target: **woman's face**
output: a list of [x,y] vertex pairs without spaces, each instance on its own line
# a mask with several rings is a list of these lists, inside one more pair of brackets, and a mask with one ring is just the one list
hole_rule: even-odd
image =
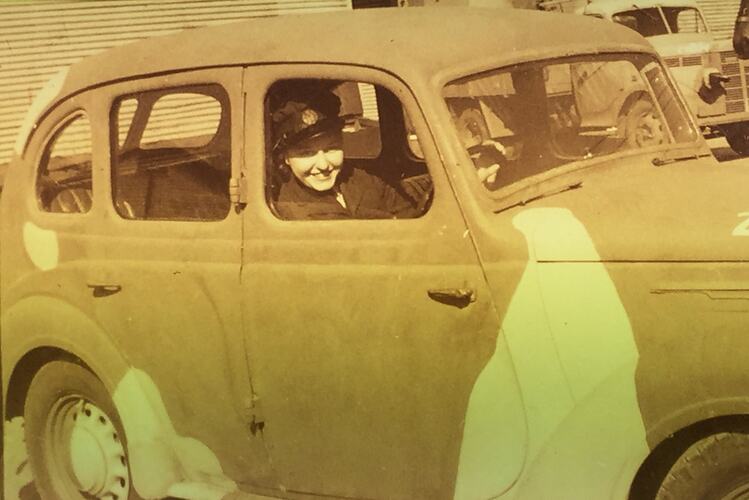
[[292,148],[286,153],[285,162],[290,168],[294,176],[306,186],[317,191],[326,191],[332,189],[341,170],[344,157],[340,144],[321,144],[307,147]]

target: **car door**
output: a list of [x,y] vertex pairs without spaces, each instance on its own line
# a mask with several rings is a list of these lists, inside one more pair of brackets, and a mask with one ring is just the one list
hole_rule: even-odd
[[[232,68],[180,73],[113,84],[98,91],[99,117],[111,128],[97,132],[109,142],[109,170],[100,173],[102,189],[99,235],[87,242],[86,282],[95,305],[96,318],[114,339],[136,372],[141,389],[151,394],[150,406],[161,410],[161,436],[157,436],[180,464],[182,482],[245,482],[256,486],[273,485],[261,436],[253,437],[247,427],[247,407],[252,398],[244,360],[239,295],[239,277],[242,219],[231,207],[229,185],[241,159],[241,70]],[[147,423],[146,416],[135,419]]]
[[[400,81],[372,69],[306,65],[279,65],[246,68],[246,199],[241,280],[248,358],[256,399],[256,418],[268,443],[273,466],[283,488],[289,491],[346,497],[391,498],[426,498],[451,497],[455,486],[466,409],[474,383],[495,349],[498,321],[471,238],[412,94]],[[267,187],[275,163],[266,155],[272,142],[265,94],[275,81],[300,78],[344,79],[376,90],[379,105],[386,102],[381,95],[389,95],[391,106],[379,109],[380,142],[369,156],[388,155],[389,165],[401,163],[422,168],[435,187],[431,206],[419,217],[407,219],[330,220],[282,220],[274,214]],[[419,136],[427,161],[421,163],[406,153],[402,111],[392,100],[404,107]],[[348,129],[360,132],[375,120],[363,117]],[[366,116],[373,100],[362,98],[360,113]],[[344,145],[358,142],[348,139],[344,128]],[[403,141],[399,150],[393,136]],[[405,166],[399,176],[410,175]]]

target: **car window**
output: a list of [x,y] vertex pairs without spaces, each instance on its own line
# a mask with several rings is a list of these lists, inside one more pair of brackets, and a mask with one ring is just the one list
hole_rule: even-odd
[[707,30],[697,9],[689,7],[661,7],[670,29],[674,33],[705,33]]
[[295,220],[334,219],[390,219],[418,217],[426,212],[431,202],[432,182],[420,151],[414,151],[418,140],[398,98],[386,88],[366,82],[319,79],[289,79],[276,82],[269,90],[265,99],[267,162],[266,189],[268,206],[278,218]]
[[229,111],[227,94],[218,86],[199,86],[201,87],[151,91],[123,97],[116,102],[112,113],[114,133],[112,176],[114,202],[118,214],[126,219],[200,221],[220,220],[227,216],[230,205],[228,191],[230,171]]
[[585,160],[621,152],[662,146],[673,143],[694,141],[698,135],[670,85],[662,67],[652,57],[643,55],[599,56],[528,63],[464,78],[447,85],[443,93],[454,122],[457,134],[474,164],[478,177],[487,189],[496,190],[521,180],[579,160]]
[[91,129],[88,117],[81,111],[68,118],[45,147],[38,169],[36,189],[38,204],[43,211],[55,213],[84,213],[90,210],[92,203],[92,166]]
[[669,34],[669,30],[659,10],[655,7],[649,8],[641,8],[622,12],[612,15],[612,21],[626,26],[636,31],[645,37]]

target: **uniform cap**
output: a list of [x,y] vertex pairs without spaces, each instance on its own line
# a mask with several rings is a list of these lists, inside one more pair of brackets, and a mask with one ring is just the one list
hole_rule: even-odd
[[277,152],[284,151],[293,146],[298,147],[312,140],[328,136],[339,139],[344,121],[338,116],[341,106],[341,99],[331,91],[331,85],[312,80],[295,80],[282,82],[272,89],[273,96],[270,103],[271,107],[274,145],[273,150]]

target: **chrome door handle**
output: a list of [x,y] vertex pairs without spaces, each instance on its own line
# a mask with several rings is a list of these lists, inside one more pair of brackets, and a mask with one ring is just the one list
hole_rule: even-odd
[[427,292],[429,297],[438,302],[454,306],[459,308],[463,308],[476,301],[476,294],[473,289],[461,288],[447,288],[443,289],[429,289]]
[[92,289],[93,295],[96,298],[104,297],[112,295],[121,291],[122,287],[116,284],[87,284],[88,288]]

